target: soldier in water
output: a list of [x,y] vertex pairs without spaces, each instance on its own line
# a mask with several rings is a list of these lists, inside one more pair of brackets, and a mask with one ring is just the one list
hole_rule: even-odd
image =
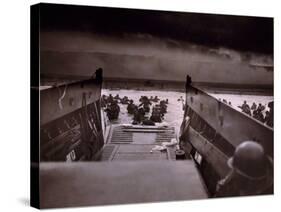
[[133,100],[129,100],[129,103],[127,107],[127,110],[129,114],[133,114],[135,109],[136,105],[134,105]]
[[265,121],[268,126],[273,127],[273,101],[268,103],[269,110],[266,118]]
[[184,100],[182,96],[181,95],[179,99],[176,100],[178,101],[182,101],[183,103]]
[[150,105],[152,104],[148,98],[147,96],[143,96],[141,99],[141,104],[138,106],[141,107],[142,105],[145,112],[149,112],[150,110]]
[[241,105],[243,106],[237,106],[243,110],[241,111],[251,116],[251,112],[250,107],[245,100],[243,104]]
[[105,110],[109,119],[109,120],[113,120],[118,119],[119,114],[120,110],[120,108],[117,102],[118,101],[113,101]]
[[257,108],[257,106],[255,102],[254,101],[251,107],[251,110],[256,110]]
[[107,99],[107,104],[110,103],[112,103],[114,100],[112,94],[109,94],[108,98]]
[[261,110],[259,108],[253,111],[253,117],[261,122],[264,122],[265,121],[264,116]]
[[101,98],[101,107],[104,108],[106,107],[107,100],[107,96],[103,94]]
[[160,99],[159,100],[158,96],[155,96],[153,101],[156,102],[158,102]]
[[265,111],[265,106],[264,106],[260,103],[259,102],[258,109],[259,110],[262,112],[264,109]]
[[161,116],[162,118],[160,111],[160,109],[156,107],[153,107],[152,114],[150,118],[151,121],[160,123],[161,122],[162,122]]
[[139,124],[144,120],[145,112],[143,108],[144,107],[137,108],[139,107],[135,107],[134,110],[133,116],[134,114],[133,120],[133,124]]
[[117,102],[122,99],[119,97],[119,94],[116,94],[114,98],[113,96],[114,100],[116,100]]
[[122,97],[124,98],[120,98],[120,103],[123,104],[128,104],[129,102],[129,100],[127,96]]
[[273,170],[272,159],[266,155],[262,146],[256,142],[252,141],[246,141],[237,146],[233,156],[228,161],[228,165],[231,170],[228,175],[217,183],[217,188],[214,197],[220,197],[243,196],[250,195],[271,194],[273,191]]
[[161,100],[160,103],[161,114],[165,115],[163,114],[167,113],[167,104],[165,100]]

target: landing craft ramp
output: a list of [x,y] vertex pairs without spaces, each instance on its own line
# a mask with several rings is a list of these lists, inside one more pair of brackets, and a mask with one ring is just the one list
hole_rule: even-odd
[[171,146],[162,151],[152,151],[153,147],[163,144],[163,142],[170,142],[175,136],[174,127],[158,127],[132,126],[113,125],[107,141],[98,156],[98,162],[52,163],[43,163],[40,167],[40,182],[41,190],[40,199],[43,208],[81,206],[115,204],[141,203],[150,202],[201,199],[208,198],[203,181],[193,161],[192,160],[176,161],[175,150],[176,146]]
[[163,151],[153,151],[153,148],[158,145],[160,145],[164,142],[170,142],[172,138],[175,138],[175,129],[172,127],[159,127],[139,126],[135,126],[113,125],[107,143],[102,150],[100,154],[100,161],[121,161],[156,160],[176,160],[175,151],[175,145],[169,146]]

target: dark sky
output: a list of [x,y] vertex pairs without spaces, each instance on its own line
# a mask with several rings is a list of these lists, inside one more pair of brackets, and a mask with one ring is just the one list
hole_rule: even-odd
[[148,34],[161,38],[170,39],[189,42],[212,47],[223,46],[234,49],[245,51],[250,51],[273,54],[273,18],[254,17],[221,15],[159,11],[149,10],[127,9],[98,7],[80,6],[52,4],[42,4],[41,11],[41,29],[49,31],[52,30],[68,30],[84,32],[92,32],[96,34],[101,34],[111,35],[117,37],[121,37],[125,34],[135,33]]
[[122,78],[166,80],[179,81],[184,81],[187,74],[191,75],[193,81],[247,84],[273,84],[273,72],[261,67],[256,68],[251,64],[273,65],[273,18],[268,18],[233,16],[205,14],[146,10],[64,5],[52,4],[41,4],[40,15],[40,25],[41,29],[40,40],[40,73],[47,75],[60,75],[91,76],[97,68],[103,68],[105,77]]

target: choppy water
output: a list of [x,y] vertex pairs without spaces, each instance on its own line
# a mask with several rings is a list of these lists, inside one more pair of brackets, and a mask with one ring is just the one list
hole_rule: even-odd
[[260,103],[266,107],[266,109],[269,109],[267,105],[269,102],[273,101],[273,96],[269,96],[253,95],[249,95],[231,94],[220,94],[208,93],[218,99],[221,99],[221,102],[223,99],[227,100],[227,102],[231,101],[232,106],[236,109],[240,111],[241,111],[240,108],[237,107],[242,105],[244,101],[247,101],[247,105],[248,103],[251,108],[251,106],[254,102],[258,105]]
[[[178,101],[181,96],[185,98],[185,92],[165,91],[150,91],[128,90],[123,89],[119,90],[115,90],[103,89],[101,93],[107,95],[111,94],[114,96],[118,93],[120,98],[126,96],[130,99],[133,99],[135,104],[139,104],[140,97],[145,95],[149,97],[152,96],[158,96],[162,100],[169,99],[169,103],[168,105],[167,112],[164,117],[164,122],[166,122],[170,125],[175,127],[177,134],[183,118],[182,102]],[[242,104],[245,99],[250,106],[251,106],[253,102],[260,103],[266,106],[271,101],[273,101],[273,96],[248,95],[230,94],[220,94],[208,93],[218,99],[230,101],[233,107],[239,111],[242,111],[237,107]],[[118,123],[127,124],[132,122],[132,116],[127,114],[127,105],[118,104],[120,105],[120,111]]]

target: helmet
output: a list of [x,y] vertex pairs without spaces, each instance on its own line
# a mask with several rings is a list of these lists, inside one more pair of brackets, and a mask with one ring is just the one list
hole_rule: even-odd
[[268,105],[269,108],[273,109],[273,101],[271,102],[269,102]]
[[234,153],[234,156],[229,159],[228,162],[228,166],[233,169],[241,175],[249,179],[256,180],[264,178],[266,176],[267,168],[267,164],[268,160],[261,145],[255,142],[251,141],[245,141],[237,146]]

